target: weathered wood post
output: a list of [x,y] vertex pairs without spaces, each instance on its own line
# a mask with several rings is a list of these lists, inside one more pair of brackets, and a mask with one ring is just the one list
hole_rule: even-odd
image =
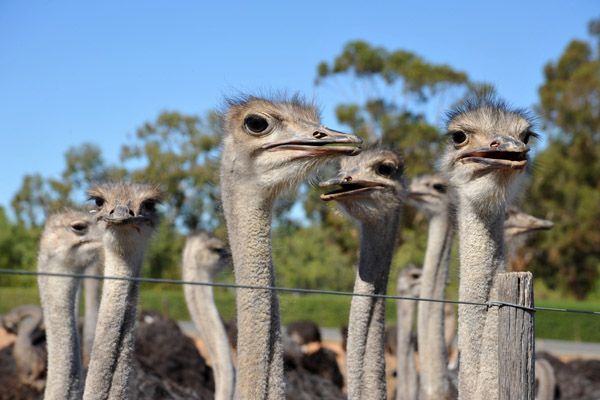
[[519,308],[500,304],[498,320],[498,347],[499,361],[498,365],[499,381],[499,400],[534,400],[535,378],[535,361],[534,311],[526,308],[534,308],[533,293],[533,278],[531,273],[527,272],[500,273],[497,280],[499,301],[518,305],[525,308]]

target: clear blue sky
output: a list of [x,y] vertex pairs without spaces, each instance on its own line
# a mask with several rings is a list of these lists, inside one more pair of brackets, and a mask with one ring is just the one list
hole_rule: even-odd
[[120,149],[143,122],[152,120],[164,109],[201,114],[217,105],[224,95],[236,90],[251,91],[287,89],[316,97],[323,106],[324,123],[336,128],[333,110],[339,99],[331,88],[313,86],[317,63],[332,59],[348,41],[359,39],[388,48],[411,50],[434,63],[447,63],[456,69],[466,71],[472,79],[495,84],[500,94],[516,105],[528,107],[536,102],[544,64],[557,58],[572,38],[587,39],[587,22],[600,15],[600,4],[595,0],[567,1],[410,1],[312,1],[291,2],[107,1],[94,3],[79,1],[7,1],[0,1],[0,206],[8,207],[25,174],[41,173],[45,177],[57,177],[64,168],[64,154],[69,147],[86,142],[99,143],[107,162],[117,162]]

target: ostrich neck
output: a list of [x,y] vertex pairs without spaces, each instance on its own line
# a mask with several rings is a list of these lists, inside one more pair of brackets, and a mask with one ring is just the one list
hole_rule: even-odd
[[[100,298],[100,279],[85,278],[84,281],[84,315],[83,338],[83,352],[82,357],[84,366],[89,364],[98,317]],[[101,275],[101,263],[97,263],[87,268],[86,274],[93,275]]]
[[[397,330],[397,381],[396,400],[417,400],[418,396],[418,380],[417,371],[415,363],[414,344],[414,340],[412,334],[412,330],[415,314],[415,309],[416,305],[414,301],[402,300],[396,300]],[[405,297],[410,294],[398,291],[396,295]]]
[[[241,399],[284,399],[283,358],[279,304],[277,293],[269,290],[237,289],[238,326],[238,371],[236,387],[236,395]],[[267,199],[258,191],[237,186],[224,184],[222,188],[222,199],[232,252],[236,283],[242,285],[265,286],[275,286],[275,278],[271,254],[271,219],[273,200]]]
[[[92,352],[83,399],[129,398],[130,392],[131,364],[134,350],[136,316],[139,291],[139,283],[129,281],[105,280]],[[105,251],[105,276],[136,277],[140,275],[145,247],[147,240],[141,245],[137,243],[128,245],[121,243],[115,247],[114,236],[108,239],[105,233],[104,243]],[[122,251],[125,247],[129,251]]]
[[[215,377],[215,400],[229,400],[233,399],[235,384],[235,376],[230,347],[224,327],[214,300],[212,287],[195,285],[184,285],[184,291],[187,303],[193,320],[208,351]],[[212,278],[207,271],[197,268],[193,265],[184,267],[184,280],[190,280],[198,282],[213,282]]]
[[[449,395],[449,383],[446,365],[446,349],[444,333],[444,303],[422,302],[418,306],[418,336],[421,383],[421,387],[425,395],[425,399],[446,399]],[[429,220],[428,241],[423,270],[420,298],[444,299],[448,272],[449,259],[454,239],[454,229],[449,217],[449,212],[432,215]]]
[[[493,289],[496,275],[506,271],[503,239],[504,207],[499,207],[489,212],[481,212],[465,199],[461,198],[458,217],[460,245],[460,276],[459,299],[463,301],[483,303],[496,296]],[[479,306],[459,305],[459,391],[463,400],[473,399],[498,398],[497,309]]]
[[[347,361],[348,369],[348,396],[353,399],[370,398],[387,399],[384,350],[385,318],[385,300],[381,298],[354,296],[351,305],[349,324]],[[361,238],[359,266],[355,282],[354,292],[364,294],[386,294],[390,266],[394,251],[400,216],[400,207],[377,221],[361,221]]]
[[[44,396],[45,400],[56,399],[80,399],[82,390],[82,371],[81,358],[75,310],[75,297],[81,279],[69,278],[39,277],[39,286],[44,312],[44,321],[46,326],[47,342],[48,369],[47,382]],[[66,272],[72,272],[66,269],[61,265],[53,267],[46,266],[45,271]]]

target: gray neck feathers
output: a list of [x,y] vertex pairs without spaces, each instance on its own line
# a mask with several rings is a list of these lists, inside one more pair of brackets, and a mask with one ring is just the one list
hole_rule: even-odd
[[[90,278],[84,280],[84,295],[85,299],[84,304],[83,344],[82,358],[84,367],[88,365],[90,360],[95,332],[100,304],[100,279],[88,279]],[[101,263],[96,263],[88,268],[85,272],[91,275],[101,275]]]
[[[235,384],[235,375],[230,348],[226,333],[214,300],[212,287],[196,285],[184,285],[184,293],[189,310],[195,325],[199,332],[201,337],[207,348],[210,357],[215,379],[215,400],[229,400],[233,399]],[[188,253],[183,262],[183,279],[187,281],[204,282],[212,282],[213,278],[207,271],[197,267],[196,262]]]
[[[135,337],[135,329],[139,288],[139,283],[128,281],[106,280],[103,286],[103,290],[92,353],[85,386],[84,399],[130,398],[131,363],[134,351]],[[105,249],[105,276],[140,277],[144,253],[147,241],[128,247],[132,250],[127,252],[122,251],[123,243],[119,246],[113,246],[115,237],[107,237],[106,233],[104,237]]]
[[[397,330],[397,381],[396,400],[418,400],[418,377],[415,362],[415,357],[414,340],[412,335],[412,331],[415,314],[416,301],[398,300],[396,302]],[[408,295],[399,289],[396,295],[404,297]]]
[[[446,347],[444,333],[444,303],[421,302],[418,306],[418,334],[421,386],[426,399],[446,399],[449,395],[449,382],[446,364]],[[444,299],[450,254],[452,249],[455,231],[448,212],[430,216],[427,248],[424,262],[420,298]]]
[[[368,398],[387,399],[384,348],[385,320],[385,300],[380,298],[364,297],[357,296],[352,298],[350,314],[347,351],[347,376],[349,398],[357,399]],[[380,220],[367,222],[361,222],[361,245],[359,265],[354,288],[354,293],[373,294],[386,294],[390,267],[394,252],[400,217],[400,208],[397,208]]]
[[535,359],[535,371],[536,387],[535,400],[555,400],[556,383],[556,379],[553,367],[546,359]]
[[[236,396],[241,399],[284,399],[283,362],[283,354],[281,334],[281,323],[278,297],[275,291],[246,289],[237,289],[238,326],[238,369],[236,387]],[[239,187],[232,189],[234,185],[222,183],[222,199],[232,252],[236,283],[242,285],[275,286],[275,278],[271,254],[271,226],[272,200],[267,200],[260,192],[250,189],[246,191]]]
[[[48,371],[46,387],[44,394],[44,399],[77,399],[81,397],[82,385],[82,370],[80,349],[75,310],[75,298],[80,280],[75,278],[64,278],[44,277],[40,276],[38,280],[40,295],[44,311],[44,322],[46,326],[48,362]],[[39,265],[40,271],[65,272],[72,272],[61,265]]]
[[[458,220],[460,243],[460,278],[459,297],[460,301],[485,302],[495,297],[494,285],[496,274],[506,271],[503,238],[503,229],[505,210],[501,207],[483,212],[479,209],[472,207],[471,203],[461,198]],[[460,305],[459,310],[459,392],[462,399],[489,399],[498,398],[497,309],[493,308],[487,310],[485,306],[476,306]]]

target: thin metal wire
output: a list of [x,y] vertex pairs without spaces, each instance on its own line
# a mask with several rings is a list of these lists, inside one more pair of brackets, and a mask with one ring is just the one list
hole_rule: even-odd
[[0,269],[0,274],[35,276],[43,276],[69,278],[103,279],[110,280],[130,281],[144,283],[158,283],[186,285],[194,285],[242,289],[261,290],[265,290],[313,294],[322,294],[348,296],[367,297],[380,298],[392,300],[405,300],[444,303],[489,307],[496,306],[507,306],[521,309],[532,312],[541,311],[550,311],[579,313],[596,315],[600,315],[600,312],[595,311],[575,310],[555,308],[539,307],[528,307],[512,303],[494,300],[484,303],[460,301],[455,300],[419,298],[376,294],[367,294],[338,291],[329,291],[314,289],[290,288],[266,286],[260,286],[244,285],[225,283],[203,282],[137,277],[126,277],[95,275],[59,273],[31,271]]

